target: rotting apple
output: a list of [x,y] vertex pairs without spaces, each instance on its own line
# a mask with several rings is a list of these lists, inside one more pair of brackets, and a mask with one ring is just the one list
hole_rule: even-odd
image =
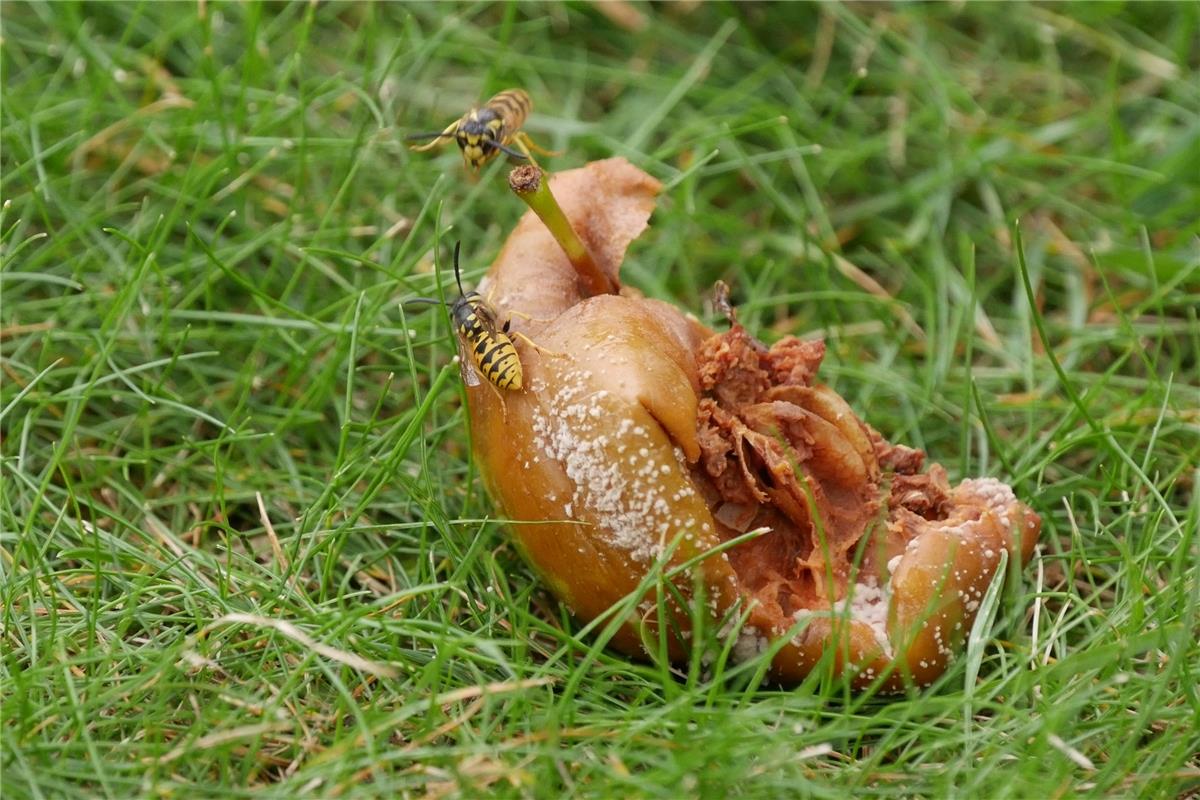
[[[635,590],[664,552],[671,566],[690,561],[747,531],[766,529],[765,533],[700,561],[678,581],[680,597],[702,580],[709,614],[718,622],[743,614],[735,654],[741,658],[778,643],[771,667],[776,680],[798,682],[833,648],[836,667],[862,687],[878,679],[886,690],[928,683],[943,671],[969,627],[1005,549],[1017,560],[1029,559],[1041,520],[995,479],[967,480],[952,489],[940,464],[922,470],[924,453],[887,442],[830,389],[815,381],[824,344],[787,337],[767,349],[734,320],[730,330],[719,335],[668,303],[646,298],[619,283],[619,268],[629,244],[645,229],[661,184],[623,159],[613,158],[551,177],[554,201],[533,183],[523,196],[533,209],[523,216],[479,287],[501,318],[539,347],[521,347],[525,389],[501,394],[479,381],[467,381],[474,450],[491,494],[510,524],[519,548],[556,595],[584,620],[593,619]],[[659,625],[651,602],[623,622],[612,643],[629,654],[643,654],[642,624]],[[670,655],[679,659],[687,650],[688,613],[672,603]]]

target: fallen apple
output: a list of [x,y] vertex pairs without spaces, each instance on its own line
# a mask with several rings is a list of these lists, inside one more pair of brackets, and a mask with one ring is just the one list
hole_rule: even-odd
[[[514,188],[530,205],[478,289],[513,330],[538,346],[522,346],[523,390],[500,393],[483,381],[467,381],[474,452],[490,491],[523,554],[555,594],[583,620],[594,619],[635,590],[665,554],[666,568],[697,562],[679,575],[677,597],[692,598],[697,579],[704,585],[705,611],[718,625],[742,614],[735,655],[744,658],[777,644],[771,670],[778,681],[798,682],[832,649],[836,666],[861,687],[879,679],[887,690],[933,680],[959,648],[1005,550],[1017,563],[1030,557],[1041,520],[1001,482],[986,477],[951,486],[941,465],[924,466],[924,453],[888,442],[817,378],[824,343],[787,337],[767,348],[733,319],[729,330],[718,334],[670,304],[643,297],[619,282],[619,268],[629,244],[646,228],[660,184],[619,157],[556,175],[545,186],[535,166],[513,177]],[[643,655],[642,626],[663,624],[651,602],[626,619],[612,642],[628,654]],[[671,603],[669,654],[679,659],[688,652],[689,611]],[[752,530],[762,533],[706,558],[701,556]]]

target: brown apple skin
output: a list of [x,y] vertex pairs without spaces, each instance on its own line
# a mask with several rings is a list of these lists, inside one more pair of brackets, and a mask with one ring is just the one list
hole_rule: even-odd
[[[1040,518],[1009,494],[1006,501],[994,502],[990,492],[981,492],[976,486],[999,486],[998,482],[965,481],[953,492],[957,508],[975,510],[969,518],[962,515],[929,525],[927,530],[911,541],[891,580],[893,600],[889,616],[889,636],[895,642],[910,642],[905,650],[907,671],[918,684],[926,685],[941,674],[957,652],[975,620],[980,604],[999,565],[1001,553],[1006,550],[1014,567],[1029,561],[1040,529]],[[891,683],[895,685],[901,676],[897,675]]]
[[[527,391],[499,396],[484,383],[468,389],[475,452],[491,493],[511,527],[522,553],[556,594],[584,619],[593,619],[634,590],[677,535],[682,537],[665,565],[675,566],[720,544],[717,528],[685,465],[696,456],[695,391],[687,369],[687,338],[695,335],[689,323],[668,306],[648,314],[646,301],[610,295],[586,299],[539,329],[537,342],[546,352],[522,351]],[[718,586],[729,601],[736,596],[736,578],[725,556],[715,556],[700,566],[709,587]],[[639,621],[631,619],[615,641],[626,652],[640,651]],[[691,579],[679,583],[686,591]]]
[[[464,364],[473,449],[487,486],[522,553],[550,589],[584,621],[595,619],[635,590],[668,550],[667,568],[704,554],[736,534],[714,518],[713,493],[698,473],[697,409],[701,393],[696,353],[713,332],[674,307],[624,290],[618,295],[585,296],[568,259],[539,219],[525,214],[479,288],[514,330],[524,373],[522,391],[499,391]],[[941,674],[969,628],[1005,547],[1014,561],[1028,560],[1040,526],[1037,516],[992,482],[965,482],[953,491],[953,510],[945,520],[890,517],[881,561],[891,562],[885,648],[878,631],[835,610],[836,603],[811,610],[807,625],[796,634],[797,620],[768,613],[745,588],[726,553],[711,555],[673,582],[689,598],[695,581],[704,582],[711,621],[750,609],[743,636],[752,651],[791,634],[772,662],[772,678],[787,684],[799,682],[834,648],[835,668],[863,688],[891,669],[882,687],[895,692],[910,683],[926,684]],[[551,177],[552,192],[600,267],[616,282],[626,248],[646,226],[660,184],[622,159],[611,159]],[[860,475],[880,475],[865,429],[837,393],[818,385],[790,393],[807,410],[825,445],[815,448],[815,462],[833,481],[850,484]],[[645,656],[643,637],[657,630],[654,603],[643,603],[628,615],[612,643],[627,654]],[[667,604],[675,616],[669,656],[681,659],[687,652],[688,611]]]

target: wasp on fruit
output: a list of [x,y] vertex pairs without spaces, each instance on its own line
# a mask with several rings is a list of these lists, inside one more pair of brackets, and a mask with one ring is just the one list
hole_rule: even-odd
[[547,155],[554,154],[535,144],[527,134],[520,130],[532,108],[532,102],[528,94],[522,89],[508,89],[495,95],[480,108],[473,108],[442,131],[410,135],[407,140],[433,139],[428,144],[410,146],[413,151],[426,151],[441,145],[444,139],[453,138],[460,148],[466,165],[477,171],[500,153],[521,160],[534,161],[531,150]]
[[[510,333],[511,318],[498,328],[495,309],[478,291],[465,292],[461,282],[460,259],[460,242],[456,242],[454,252],[455,281],[460,293],[458,298],[449,304],[451,317],[461,344],[487,381],[497,390],[520,391],[523,385],[523,369],[513,338],[519,338],[540,352],[549,353],[522,333]],[[442,305],[442,300],[421,297],[406,302]],[[469,385],[475,385],[468,367],[464,363],[464,378]]]

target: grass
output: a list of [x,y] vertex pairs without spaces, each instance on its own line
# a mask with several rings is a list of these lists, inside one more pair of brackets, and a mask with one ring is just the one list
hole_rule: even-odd
[[[0,765],[4,797],[250,796],[533,796],[1186,797],[1200,788],[1200,471],[1200,11],[1195,4],[638,6],[646,27],[628,31],[591,5],[3,4],[0,554]],[[994,596],[994,627],[931,689],[893,698],[851,694],[824,674],[792,690],[761,683],[761,666],[638,664],[613,654],[547,595],[507,541],[472,466],[451,339],[440,313],[403,316],[399,300],[432,291],[435,230],[463,240],[466,279],[477,281],[524,207],[505,192],[502,164],[469,182],[455,153],[421,158],[403,149],[403,133],[441,127],[479,97],[513,84],[528,88],[538,108],[528,130],[563,155],[555,169],[620,153],[668,184],[650,231],[634,245],[624,281],[697,312],[715,279],[732,283],[743,322],[766,338],[823,330],[830,345],[822,376],[889,438],[924,448],[956,478],[989,473],[1006,479],[1045,519],[1039,556]]]

